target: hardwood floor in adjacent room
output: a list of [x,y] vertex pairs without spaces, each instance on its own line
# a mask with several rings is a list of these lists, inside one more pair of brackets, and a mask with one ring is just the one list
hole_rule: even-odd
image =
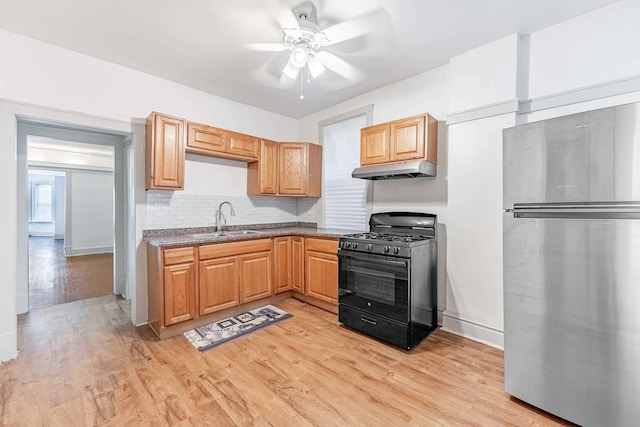
[[146,325],[135,329],[129,321],[129,303],[112,295],[38,309],[18,317],[19,351],[18,358],[0,365],[0,424],[26,426],[137,425],[224,426],[228,425],[319,426],[359,426],[508,425],[523,426],[564,425],[562,421],[511,398],[503,392],[503,362],[502,351],[438,330],[409,353],[389,346],[340,326],[335,315],[290,298],[277,305],[294,316],[200,354],[182,335],[160,342]]
[[29,238],[29,309],[64,303],[84,299],[108,295],[113,292],[113,254],[109,253],[68,257],[64,255],[64,240],[55,240],[50,237],[33,237]]

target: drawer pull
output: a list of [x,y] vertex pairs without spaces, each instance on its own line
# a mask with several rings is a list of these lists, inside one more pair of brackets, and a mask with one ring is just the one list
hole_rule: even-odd
[[372,325],[377,325],[377,321],[363,316],[361,316],[361,320]]

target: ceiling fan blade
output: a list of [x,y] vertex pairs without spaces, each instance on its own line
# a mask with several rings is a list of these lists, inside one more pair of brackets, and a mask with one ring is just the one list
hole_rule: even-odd
[[314,56],[309,56],[307,63],[309,72],[314,79],[321,75],[326,69],[326,67],[322,64],[320,60]]
[[275,17],[276,20],[281,28],[284,29],[288,28],[301,30],[300,29],[297,19],[293,11],[293,9],[284,2],[276,0],[271,0],[266,3],[271,16]]
[[286,49],[282,43],[248,43],[245,45],[248,49],[256,51],[273,52],[280,52]]
[[346,78],[352,81],[361,81],[364,77],[363,73],[354,66],[337,56],[327,51],[322,51],[317,54],[317,58],[322,65],[333,72]]
[[299,68],[295,67],[292,63],[291,58],[290,58],[284,68],[282,72],[282,73],[288,77],[293,80],[296,80],[297,77],[299,72]]
[[377,9],[360,16],[331,26],[321,31],[326,35],[329,40],[331,45],[334,45],[358,37],[364,36],[369,34],[373,35],[377,35],[386,30],[391,28],[390,21],[390,17],[387,11],[383,9]]

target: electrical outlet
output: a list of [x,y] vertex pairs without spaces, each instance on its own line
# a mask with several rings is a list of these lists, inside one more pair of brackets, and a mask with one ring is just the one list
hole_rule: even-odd
[[252,214],[258,214],[258,209],[256,208],[250,208],[249,213]]

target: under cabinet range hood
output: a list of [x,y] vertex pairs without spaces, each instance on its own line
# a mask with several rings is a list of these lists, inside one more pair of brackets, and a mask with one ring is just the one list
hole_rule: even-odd
[[430,162],[425,160],[414,160],[405,162],[389,163],[363,166],[355,169],[352,173],[353,178],[367,179],[371,180],[394,179],[407,178],[436,177],[436,164]]

